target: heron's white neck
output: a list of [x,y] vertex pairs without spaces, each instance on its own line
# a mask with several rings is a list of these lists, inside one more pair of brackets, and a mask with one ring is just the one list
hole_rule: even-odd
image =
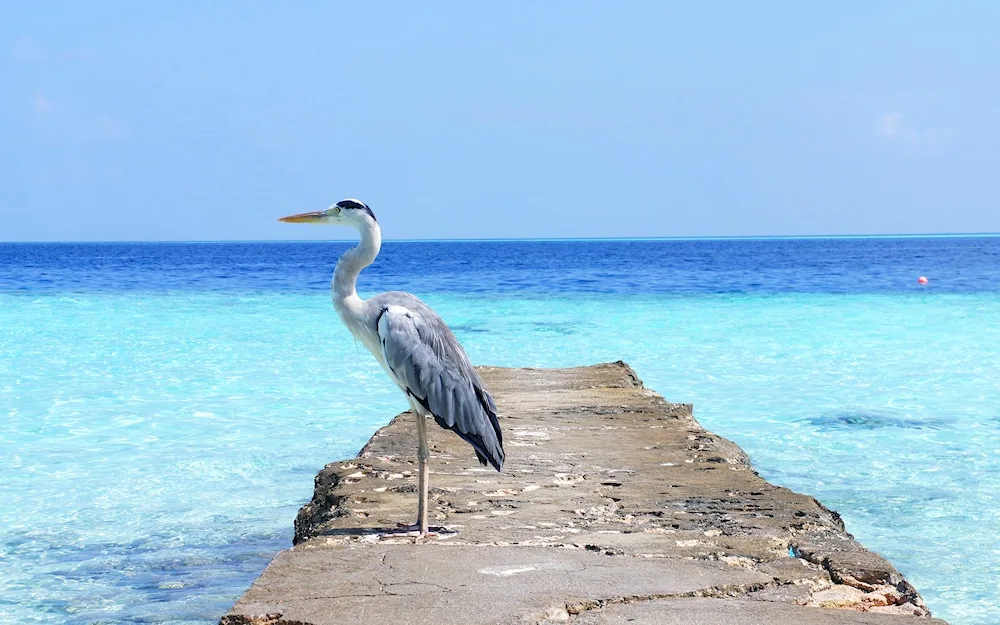
[[378,255],[381,245],[381,235],[380,228],[373,218],[363,218],[356,226],[360,235],[360,243],[343,254],[337,263],[332,282],[332,287],[334,304],[338,312],[346,320],[349,313],[353,313],[353,317],[360,314],[362,301],[356,291],[356,283],[359,273],[373,262]]

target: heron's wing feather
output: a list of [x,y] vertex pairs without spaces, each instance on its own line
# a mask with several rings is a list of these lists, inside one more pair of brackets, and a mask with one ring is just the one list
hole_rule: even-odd
[[474,447],[478,458],[484,465],[488,462],[500,471],[504,460],[501,432],[497,418],[495,403],[468,359],[461,345],[441,318],[425,306],[387,305],[380,310],[376,324],[385,362],[398,385],[426,409],[440,426],[454,431]]

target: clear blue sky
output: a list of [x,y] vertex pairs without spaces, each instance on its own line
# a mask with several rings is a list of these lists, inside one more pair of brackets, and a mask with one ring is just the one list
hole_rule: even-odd
[[141,240],[345,238],[348,233],[278,223],[277,216],[325,207],[342,197],[357,197],[371,204],[389,239],[438,238],[767,235],[1000,231],[1000,2],[584,2],[464,2],[7,2],[0,27],[0,240]]

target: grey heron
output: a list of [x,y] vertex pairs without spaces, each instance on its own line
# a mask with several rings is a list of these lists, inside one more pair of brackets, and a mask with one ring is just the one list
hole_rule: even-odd
[[419,478],[418,512],[417,525],[420,538],[427,536],[428,465],[429,455],[426,430],[426,417],[431,416],[439,426],[453,431],[472,446],[480,463],[501,470],[505,457],[495,403],[482,380],[473,367],[464,349],[442,318],[413,294],[402,292],[386,292],[364,300],[357,295],[356,282],[361,270],[373,263],[381,248],[381,230],[373,212],[365,203],[355,199],[343,199],[326,210],[298,214],[281,218],[281,222],[327,224],[352,226],[359,231],[360,242],[342,255],[336,266],[332,281],[333,305],[351,334],[369,350],[391,379],[404,392],[417,421]]

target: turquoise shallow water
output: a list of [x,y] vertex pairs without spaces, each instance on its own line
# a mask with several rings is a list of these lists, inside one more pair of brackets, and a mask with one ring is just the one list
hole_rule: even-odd
[[[0,293],[0,623],[208,623],[217,620],[278,550],[289,545],[295,511],[311,494],[313,475],[327,461],[354,454],[377,427],[406,406],[369,355],[340,327],[322,283],[306,290],[108,289]],[[849,529],[866,545],[886,555],[919,588],[934,613],[956,624],[1000,622],[1000,543],[1000,374],[1000,293],[902,289],[897,292],[591,293],[463,293],[441,288],[424,296],[453,326],[475,362],[514,366],[564,366],[625,359],[649,385],[673,401],[692,402],[702,424],[742,445],[766,479],[815,496],[843,515]]]

